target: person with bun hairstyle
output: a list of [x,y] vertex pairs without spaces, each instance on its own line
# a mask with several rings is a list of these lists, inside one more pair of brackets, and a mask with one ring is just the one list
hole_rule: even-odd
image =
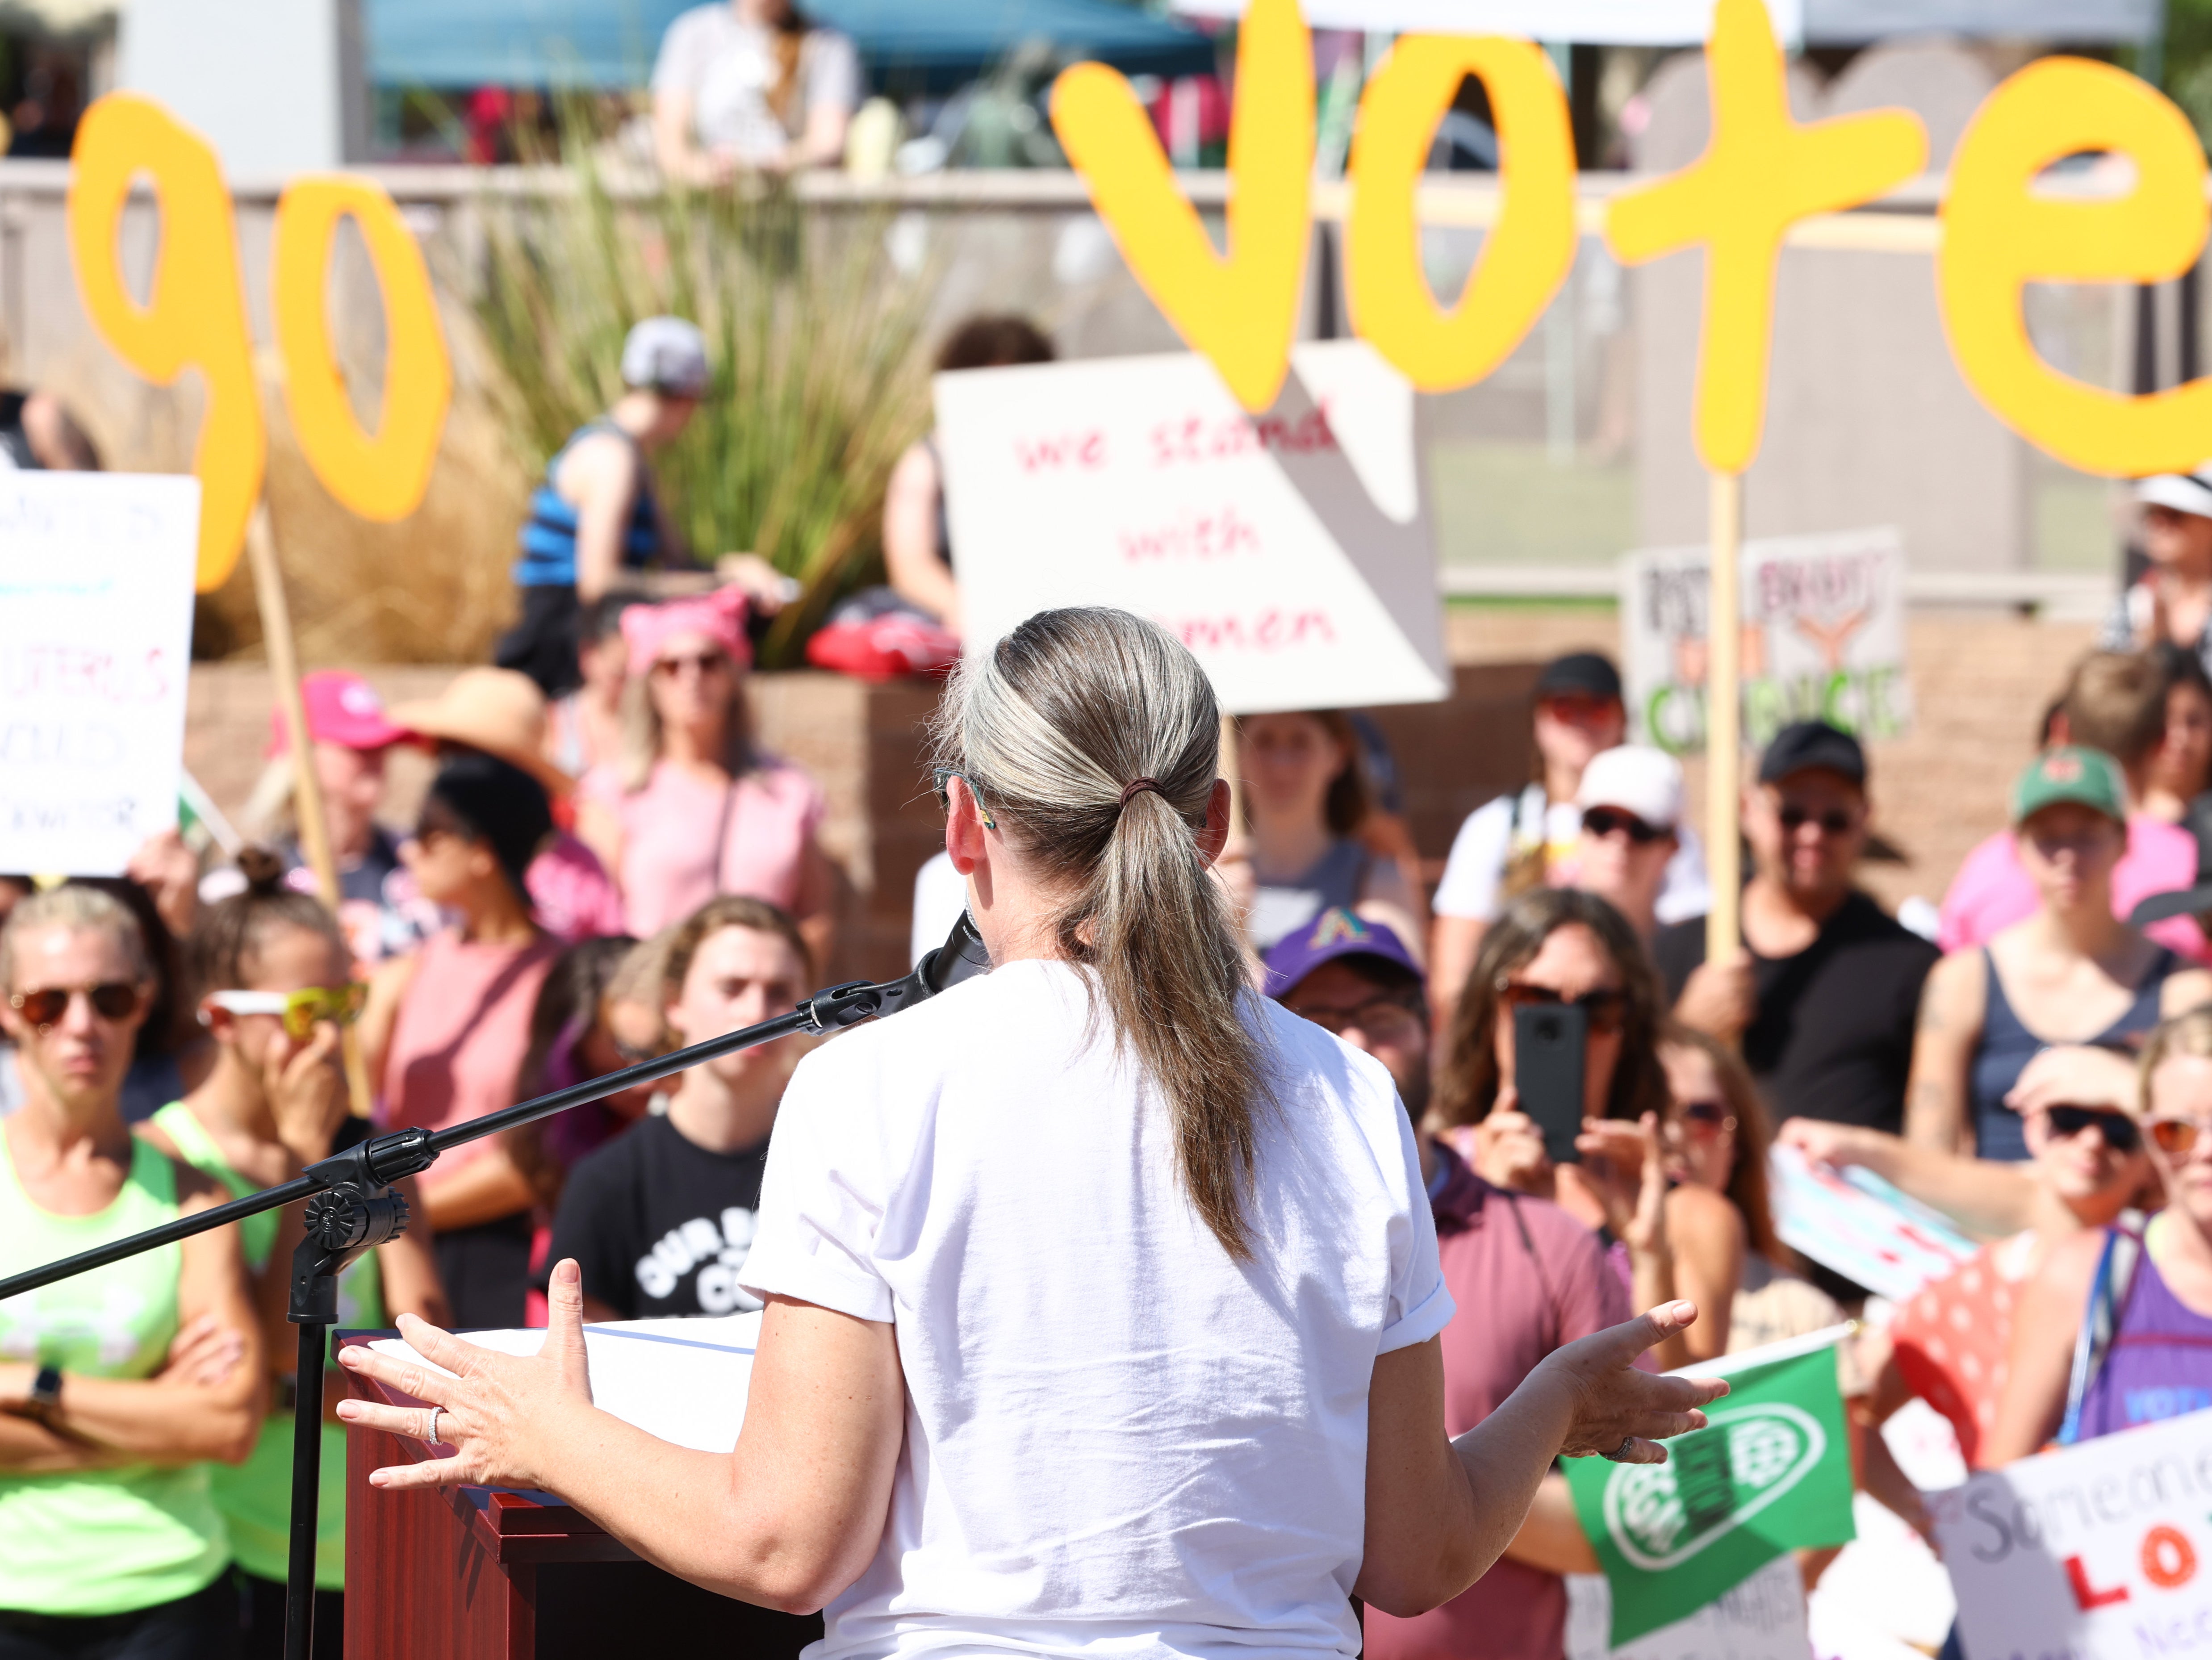
[[[320,902],[287,885],[283,860],[265,849],[248,848],[239,863],[248,886],[204,911],[187,945],[191,976],[199,991],[198,1018],[213,1039],[216,1057],[208,1079],[183,1099],[162,1108],[139,1133],[165,1152],[221,1182],[233,1197],[281,1183],[367,1135],[367,1122],[349,1115],[339,1057],[340,1029],[357,1017],[367,988],[351,978],[352,960],[339,922]],[[283,1653],[293,1436],[290,1400],[297,1335],[285,1317],[290,1262],[302,1233],[298,1206],[252,1216],[239,1226],[248,1270],[256,1277],[271,1390],[259,1438],[244,1465],[212,1468],[212,1488],[240,1571],[244,1660],[274,1660]],[[339,1276],[339,1326],[375,1329],[400,1310],[429,1319],[450,1317],[426,1234],[414,1230],[363,1257]],[[345,1433],[338,1424],[324,1425],[315,1586],[318,1656],[338,1655],[343,1633]],[[412,1181],[400,1184],[412,1205],[420,1203]]]
[[[488,754],[464,751],[447,758],[431,785],[416,831],[402,849],[422,897],[458,915],[458,925],[433,936],[413,955],[380,965],[373,982],[362,1034],[372,1076],[381,1080],[378,1127],[446,1128],[512,1104],[538,992],[562,947],[536,922],[526,874],[554,828],[546,792],[532,775]],[[438,1267],[456,1319],[467,1326],[516,1327],[524,1322],[535,1193],[501,1141],[491,1137],[451,1150],[423,1179],[421,1215],[434,1231]]]
[[[234,1653],[238,1616],[224,1529],[210,1490],[209,1462],[240,1462],[254,1449],[266,1394],[261,1340],[234,1226],[222,1226],[0,1303],[0,1656],[104,1655],[120,1660],[223,1660]],[[137,921],[114,897],[67,884],[21,901],[0,935],[0,1020],[14,1043],[25,1098],[0,1124],[0,1276],[15,1274],[209,1209],[230,1197],[222,1184],[130,1132],[118,1109],[123,1077],[150,1000],[152,969]]]
[[374,1471],[377,1490],[477,1481],[556,1492],[659,1566],[728,1595],[791,1612],[825,1608],[825,1652],[1353,1656],[1361,1641],[1353,1601],[1416,1614],[1465,1590],[1513,1538],[1541,1476],[1561,1452],[1659,1462],[1658,1438],[1697,1428],[1726,1383],[1642,1373],[1634,1359],[1697,1318],[1680,1303],[1560,1347],[1474,1430],[1447,1439],[1438,1335],[1451,1316],[1413,1128],[1382,1065],[1256,993],[1224,897],[1206,873],[1231,830],[1216,701],[1192,654],[1157,625],[1111,609],[1043,611],[963,664],[938,715],[945,838],[994,969],[913,1009],[842,1034],[801,1061],[776,1116],[755,1238],[738,1283],[766,1304],[738,1446],[718,1455],[661,1443],[591,1404],[575,1263],[556,1265],[550,1334],[536,1358],[502,1357],[408,1320],[408,1341],[453,1376],[356,1347],[341,1363],[427,1404],[341,1403],[348,1421],[446,1444],[451,1455]]

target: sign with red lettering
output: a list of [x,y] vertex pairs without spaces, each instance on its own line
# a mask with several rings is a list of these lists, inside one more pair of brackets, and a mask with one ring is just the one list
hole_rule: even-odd
[[0,471],[0,871],[118,876],[142,841],[176,823],[200,508],[200,483],[192,477]]
[[1227,713],[1439,701],[1449,690],[1431,536],[1415,456],[1412,386],[1362,342],[1301,345],[1273,407],[1249,416],[1203,357],[1183,354],[958,372],[936,379],[937,440],[968,650],[981,650],[1036,611],[1071,605],[1112,605],[1152,617],[1183,639],[1206,669]]
[[1960,1633],[1968,1660],[2126,1660],[2212,1652],[2212,1410],[2203,1410],[2018,1462],[1929,1498],[1941,1548],[1958,1598]]

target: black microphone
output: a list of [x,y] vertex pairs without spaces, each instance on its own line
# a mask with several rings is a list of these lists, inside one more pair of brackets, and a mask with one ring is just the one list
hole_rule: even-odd
[[932,997],[956,984],[988,971],[990,965],[988,952],[970,916],[964,908],[942,946],[927,953],[908,976],[879,988],[880,1006],[872,1012],[885,1016]]

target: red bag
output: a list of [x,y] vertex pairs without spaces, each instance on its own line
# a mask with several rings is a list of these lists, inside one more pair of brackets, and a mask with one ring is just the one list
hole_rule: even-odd
[[909,612],[896,611],[864,618],[836,617],[810,639],[805,655],[815,666],[878,683],[905,676],[942,677],[959,660],[960,641],[934,622]]

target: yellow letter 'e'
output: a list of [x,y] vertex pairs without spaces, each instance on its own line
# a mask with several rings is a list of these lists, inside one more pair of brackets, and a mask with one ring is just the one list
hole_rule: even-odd
[[[213,150],[200,136],[142,95],[115,92],[99,100],[84,114],[76,134],[67,203],[68,234],[81,296],[96,331],[130,367],[152,382],[171,385],[188,366],[202,371],[206,409],[192,459],[203,489],[196,587],[204,593],[220,586],[235,565],[249,515],[260,492],[265,460],[265,433],[254,376],[230,199]],[[137,172],[150,173],[159,207],[161,239],[147,306],[138,306],[124,284],[117,260],[119,219]]]
[[[2212,378],[2135,398],[2095,387],[2053,370],[2039,357],[2027,331],[2021,290],[2028,282],[2158,281],[2179,276],[2203,247],[2208,227],[2204,153],[2185,116],[2154,88],[2116,67],[2057,57],[2036,62],[2007,79],[1974,114],[1952,161],[1936,271],[1942,313],[1954,358],[1976,394],[2012,429],[2068,465],[2095,474],[2131,476],[2193,470],[2212,454]],[[2118,201],[2062,201],[2037,198],[2030,186],[2041,170],[2062,157],[2087,151],[2122,151],[2135,162],[2136,188]]]
[[[1478,382],[1503,362],[1556,294],[1576,258],[1575,160],[1571,119],[1556,72],[1543,51],[1528,42],[1498,37],[1407,36],[1398,42],[1363,94],[1351,166],[1353,180],[1346,243],[1348,301],[1357,331],[1423,391],[1443,392]],[[1465,76],[1479,76],[1486,90],[1500,142],[1501,215],[1458,301],[1448,314],[1437,305],[1422,271],[1414,194],[1437,125]]]
[[[370,180],[346,175],[310,175],[289,183],[278,204],[272,258],[272,308],[288,405],[301,451],[336,500],[360,516],[381,522],[403,519],[418,506],[428,485],[451,397],[452,370],[422,252],[385,189]],[[332,238],[340,217],[350,215],[360,228],[380,281],[388,344],[382,417],[374,437],[361,429],[327,335],[325,295]]]
[[1228,258],[1218,256],[1194,207],[1182,195],[1149,119],[1122,76],[1101,64],[1073,65],[1054,84],[1051,114],[1055,131],[1139,283],[1191,347],[1209,358],[1244,409],[1255,413],[1271,407],[1288,372],[1310,228],[1310,187],[1316,139],[1310,40],[1295,0],[1253,0],[1241,23],[1229,157],[1231,193],[1226,210]]

